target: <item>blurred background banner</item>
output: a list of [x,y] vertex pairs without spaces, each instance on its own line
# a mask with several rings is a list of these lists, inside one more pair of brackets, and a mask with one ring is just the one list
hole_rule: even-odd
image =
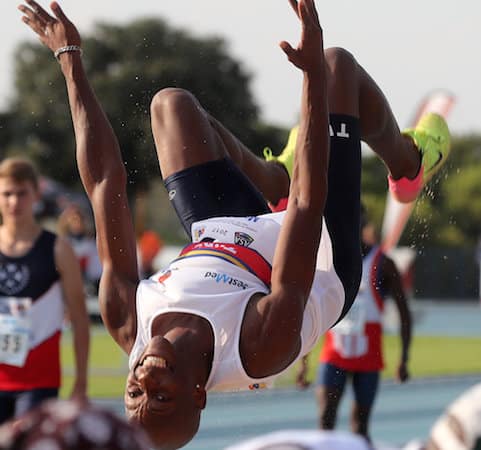
[[[413,293],[414,289],[414,263],[416,256],[416,250],[407,246],[397,247],[400,239],[411,216],[417,200],[409,203],[402,203],[395,199],[388,189],[386,199],[386,203],[382,226],[382,239],[381,244],[384,251],[389,254],[395,262],[401,273],[403,278],[403,285],[408,292]],[[455,96],[445,90],[437,90],[428,94],[420,103],[413,115],[408,127],[415,127],[420,118],[427,113],[432,112],[438,113],[448,121],[449,115],[455,103]],[[432,296],[432,290],[426,289],[430,284],[421,286],[421,290],[427,297]]]
[[[409,203],[402,203],[396,200],[388,189],[384,218],[382,229],[382,244],[384,251],[388,252],[397,245],[404,230],[406,224],[410,217],[416,201]],[[432,112],[438,113],[442,116],[449,122],[449,115],[455,103],[455,96],[446,91],[443,90],[439,91],[435,91],[429,94],[423,99],[415,112],[412,120],[407,127],[414,127],[422,116],[427,113]]]

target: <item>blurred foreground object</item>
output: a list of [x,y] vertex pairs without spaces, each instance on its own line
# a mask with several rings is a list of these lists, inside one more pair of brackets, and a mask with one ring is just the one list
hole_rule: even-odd
[[15,422],[10,422],[0,427],[0,450],[40,450],[88,450],[92,449],[117,450],[147,450],[151,447],[145,435],[141,430],[121,419],[109,411],[91,404],[62,400],[50,400],[35,410],[27,414]]
[[362,438],[346,432],[313,430],[286,430],[266,434],[246,441],[236,445],[227,447],[225,450],[368,450],[369,448],[366,441]]
[[444,413],[435,423],[431,430],[430,437],[426,446],[426,450],[477,450],[481,449],[481,382],[466,391],[453,402],[448,407]]

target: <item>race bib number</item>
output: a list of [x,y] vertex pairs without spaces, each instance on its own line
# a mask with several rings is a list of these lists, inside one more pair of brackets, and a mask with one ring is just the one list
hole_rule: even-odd
[[22,298],[0,297],[0,363],[6,364],[23,368],[29,351],[29,343],[31,327],[27,312],[31,305],[31,299],[27,298]]
[[357,304],[354,302],[349,311],[343,319],[334,327],[333,326],[333,331],[337,333],[346,335],[351,334],[363,334],[365,327],[366,320],[365,322],[366,315],[365,311],[361,304]]
[[335,348],[342,357],[349,358],[360,357],[367,353],[368,349],[368,340],[365,334],[366,314],[361,301],[357,305],[355,301],[347,315],[332,329],[334,345]]

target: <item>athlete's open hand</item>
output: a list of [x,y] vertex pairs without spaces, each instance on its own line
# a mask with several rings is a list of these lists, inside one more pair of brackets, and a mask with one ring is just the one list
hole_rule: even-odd
[[314,0],[289,0],[289,2],[301,22],[302,27],[301,40],[295,50],[287,41],[281,41],[280,46],[287,56],[289,60],[298,68],[306,72],[314,70],[318,70],[321,68],[324,56],[323,51],[323,45],[322,30],[319,21],[318,15],[315,6]]
[[301,360],[301,362],[296,375],[296,385],[299,389],[303,390],[308,388],[310,386],[310,382],[307,380],[308,364],[308,357],[306,354]]
[[33,0],[25,0],[25,4],[19,5],[18,9],[23,13],[22,19],[39,37],[40,41],[54,52],[58,49],[70,45],[75,45],[80,46],[81,42],[80,36],[76,28],[65,15],[57,2],[52,2],[50,6],[53,13],[53,16],[46,12],[38,3]]

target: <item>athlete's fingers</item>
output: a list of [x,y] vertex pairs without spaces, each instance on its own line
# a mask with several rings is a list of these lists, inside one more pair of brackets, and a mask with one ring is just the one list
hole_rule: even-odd
[[299,68],[302,68],[298,56],[298,50],[294,49],[288,42],[284,41],[282,41],[279,45],[286,55],[289,61],[294,65]]
[[45,30],[43,26],[39,24],[38,20],[34,20],[30,19],[27,15],[23,15],[21,19],[24,23],[28,25],[32,30],[40,36],[44,36],[45,32]]
[[290,60],[295,53],[296,53],[296,50],[286,41],[282,41],[278,44]]
[[318,12],[315,4],[315,0],[311,0],[311,6],[312,16],[314,21],[316,25],[320,26],[320,22]]
[[302,14],[302,19],[306,24],[315,28],[320,28],[320,23],[318,14],[316,9],[314,0],[302,0],[301,11],[305,11]]
[[53,20],[53,19],[38,3],[34,0],[25,0],[26,2],[32,9],[42,22],[47,23]]
[[58,20],[64,24],[70,23],[70,21],[65,14],[59,4],[55,1],[51,3],[51,8]]
[[19,5],[18,9],[23,13],[25,18],[28,19],[28,24],[36,24],[36,26],[39,26],[43,28],[47,25],[46,24],[38,15],[35,11],[29,8],[24,5]]
[[[302,40],[304,43],[305,39],[310,39],[320,33],[320,37],[322,42],[322,29],[320,25],[317,13],[315,7],[314,0],[301,0],[300,9],[301,21]],[[308,35],[312,37],[309,38]]]
[[303,28],[312,27],[316,24],[315,20],[313,16],[312,5],[312,0],[301,0],[299,9],[300,13],[301,23],[302,21]]
[[299,17],[299,9],[298,2],[295,0],[289,0],[289,2],[292,8],[298,17]]

